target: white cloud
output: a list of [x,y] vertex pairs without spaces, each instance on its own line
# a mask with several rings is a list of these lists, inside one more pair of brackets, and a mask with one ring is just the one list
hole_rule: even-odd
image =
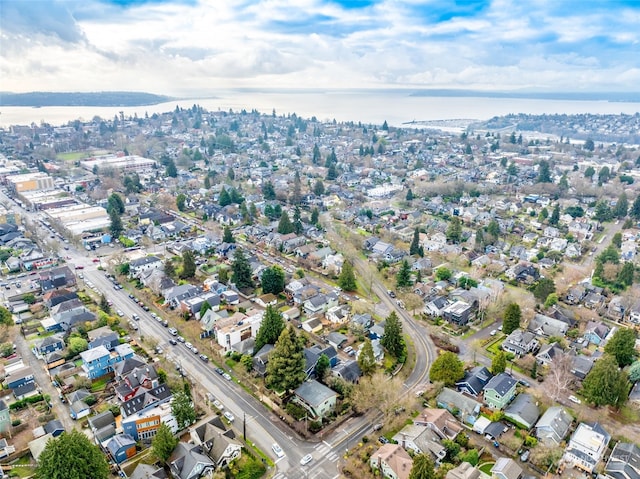
[[51,1],[51,8],[30,8],[31,2],[7,2],[12,25],[1,32],[0,69],[4,89],[13,91],[54,90],[140,90],[177,95],[187,91],[209,94],[219,88],[238,87],[272,88],[277,87],[332,88],[402,86],[416,87],[505,89],[528,88],[563,89],[580,88],[630,90],[638,88],[639,9],[585,5],[553,4],[542,0],[522,3],[511,0],[495,0],[475,13],[463,12],[441,20],[434,20],[443,9],[443,3],[400,0],[383,0],[365,8],[342,9],[337,3],[318,0],[265,0],[259,1],[209,0],[198,3],[146,3],[128,8],[91,1],[75,3]]

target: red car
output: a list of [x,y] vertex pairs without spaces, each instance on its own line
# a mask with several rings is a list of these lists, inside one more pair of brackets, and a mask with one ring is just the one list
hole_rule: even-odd
[[96,258],[95,257],[92,261],[95,263],[99,263],[100,261],[100,259]]
[[80,265],[79,265],[75,266],[76,271],[77,270],[81,270],[84,269],[84,266]]

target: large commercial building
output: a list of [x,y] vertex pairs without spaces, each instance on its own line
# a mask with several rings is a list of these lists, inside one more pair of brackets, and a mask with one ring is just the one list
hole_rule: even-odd
[[34,173],[31,173],[7,176],[5,180],[7,184],[8,189],[15,195],[25,192],[32,191],[45,191],[55,189],[54,179],[45,173],[39,172]]
[[126,172],[142,172],[152,170],[155,166],[157,161],[136,155],[121,156],[115,155],[106,155],[102,156],[88,158],[80,161],[80,165],[86,170],[94,172],[98,172],[110,169]]

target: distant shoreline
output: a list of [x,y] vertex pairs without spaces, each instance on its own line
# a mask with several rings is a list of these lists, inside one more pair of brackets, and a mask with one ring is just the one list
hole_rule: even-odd
[[[351,94],[355,95],[388,94],[400,94],[408,97],[457,98],[485,98],[527,100],[583,101],[615,103],[640,103],[640,92],[544,92],[498,91],[400,88],[394,89],[324,89],[320,90],[310,89],[267,89],[239,88],[224,91],[240,94],[288,94],[292,95],[319,94]],[[207,99],[217,99],[216,94],[191,95],[181,98],[142,92],[110,91],[112,92],[36,92],[22,93],[0,92],[0,107],[124,107],[152,106],[173,101],[184,101],[190,98]]]
[[39,92],[19,93],[1,92],[0,97],[0,107],[30,107],[34,108],[66,106],[77,107],[81,106],[100,107],[129,107],[150,106],[171,101],[175,98],[167,96],[140,92]]

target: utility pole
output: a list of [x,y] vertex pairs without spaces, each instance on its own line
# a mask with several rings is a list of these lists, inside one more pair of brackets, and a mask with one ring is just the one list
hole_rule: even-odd
[[246,414],[243,410],[243,438],[246,443]]

